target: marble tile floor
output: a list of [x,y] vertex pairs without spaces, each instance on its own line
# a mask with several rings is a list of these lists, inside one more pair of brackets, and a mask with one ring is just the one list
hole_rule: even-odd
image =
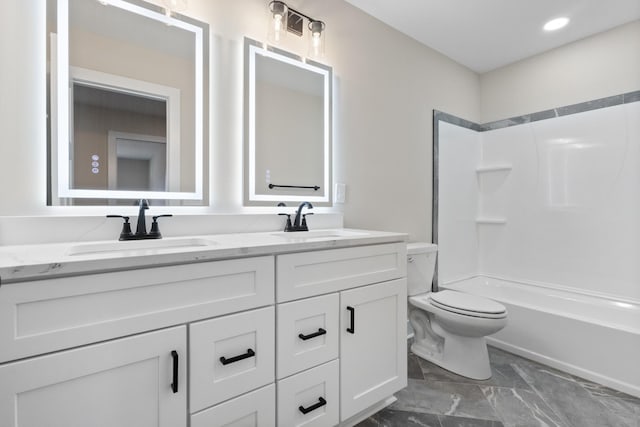
[[477,381],[458,376],[418,357],[409,352],[408,359],[408,387],[395,394],[398,399],[394,404],[360,423],[355,427],[561,427],[640,427],[640,399],[625,394],[489,346],[493,377],[485,381]]

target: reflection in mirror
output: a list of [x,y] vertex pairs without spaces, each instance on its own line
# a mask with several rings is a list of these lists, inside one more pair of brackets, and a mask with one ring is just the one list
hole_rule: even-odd
[[330,160],[331,130],[331,68],[317,63],[305,62],[290,54],[279,50],[263,48],[256,42],[245,38],[245,157],[245,205],[271,205],[280,201],[310,201],[317,205],[331,205],[331,165]]
[[50,204],[93,204],[132,203],[126,199],[172,200],[172,204],[183,203],[204,204],[204,140],[206,133],[206,76],[208,25],[180,15],[167,16],[161,8],[141,0],[47,0],[49,45],[47,58],[50,72],[49,101],[50,129]]

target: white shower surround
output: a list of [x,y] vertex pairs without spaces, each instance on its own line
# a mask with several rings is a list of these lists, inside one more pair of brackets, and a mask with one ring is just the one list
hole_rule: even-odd
[[[439,194],[438,205],[439,281],[441,285],[477,276],[505,279],[499,289],[510,292],[508,300],[495,294],[495,287],[472,280],[464,286],[473,292],[495,298],[510,307],[509,325],[493,341],[505,348],[632,394],[640,395],[640,377],[613,375],[610,369],[624,367],[634,369],[640,356],[640,314],[619,322],[606,318],[613,313],[592,301],[611,301],[637,309],[640,305],[640,144],[640,101],[483,132],[479,132],[440,121],[439,126]],[[585,351],[603,355],[597,362],[585,364]],[[572,336],[572,345],[557,336]],[[580,313],[580,326],[576,327],[575,313]],[[546,325],[547,333],[531,325]],[[535,293],[536,305],[527,304]],[[549,291],[563,292],[561,297]],[[585,304],[585,294],[591,299]]]

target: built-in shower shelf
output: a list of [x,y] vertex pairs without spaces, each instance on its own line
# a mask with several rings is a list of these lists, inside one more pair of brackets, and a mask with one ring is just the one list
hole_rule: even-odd
[[475,219],[476,224],[498,225],[503,225],[507,223],[507,222],[506,218],[496,217],[479,217]]
[[499,172],[504,171],[509,171],[512,169],[512,165],[508,164],[498,164],[494,165],[490,165],[480,166],[476,168],[476,172],[479,173]]

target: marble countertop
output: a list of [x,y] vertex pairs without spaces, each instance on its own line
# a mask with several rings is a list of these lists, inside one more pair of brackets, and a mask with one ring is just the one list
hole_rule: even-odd
[[407,241],[407,234],[351,229],[331,229],[289,233],[279,232],[241,233],[177,237],[166,237],[159,240],[115,241],[105,241],[74,243],[60,243],[29,245],[0,246],[0,285],[25,281],[126,269],[130,269],[253,256],[281,254],[285,253]]

